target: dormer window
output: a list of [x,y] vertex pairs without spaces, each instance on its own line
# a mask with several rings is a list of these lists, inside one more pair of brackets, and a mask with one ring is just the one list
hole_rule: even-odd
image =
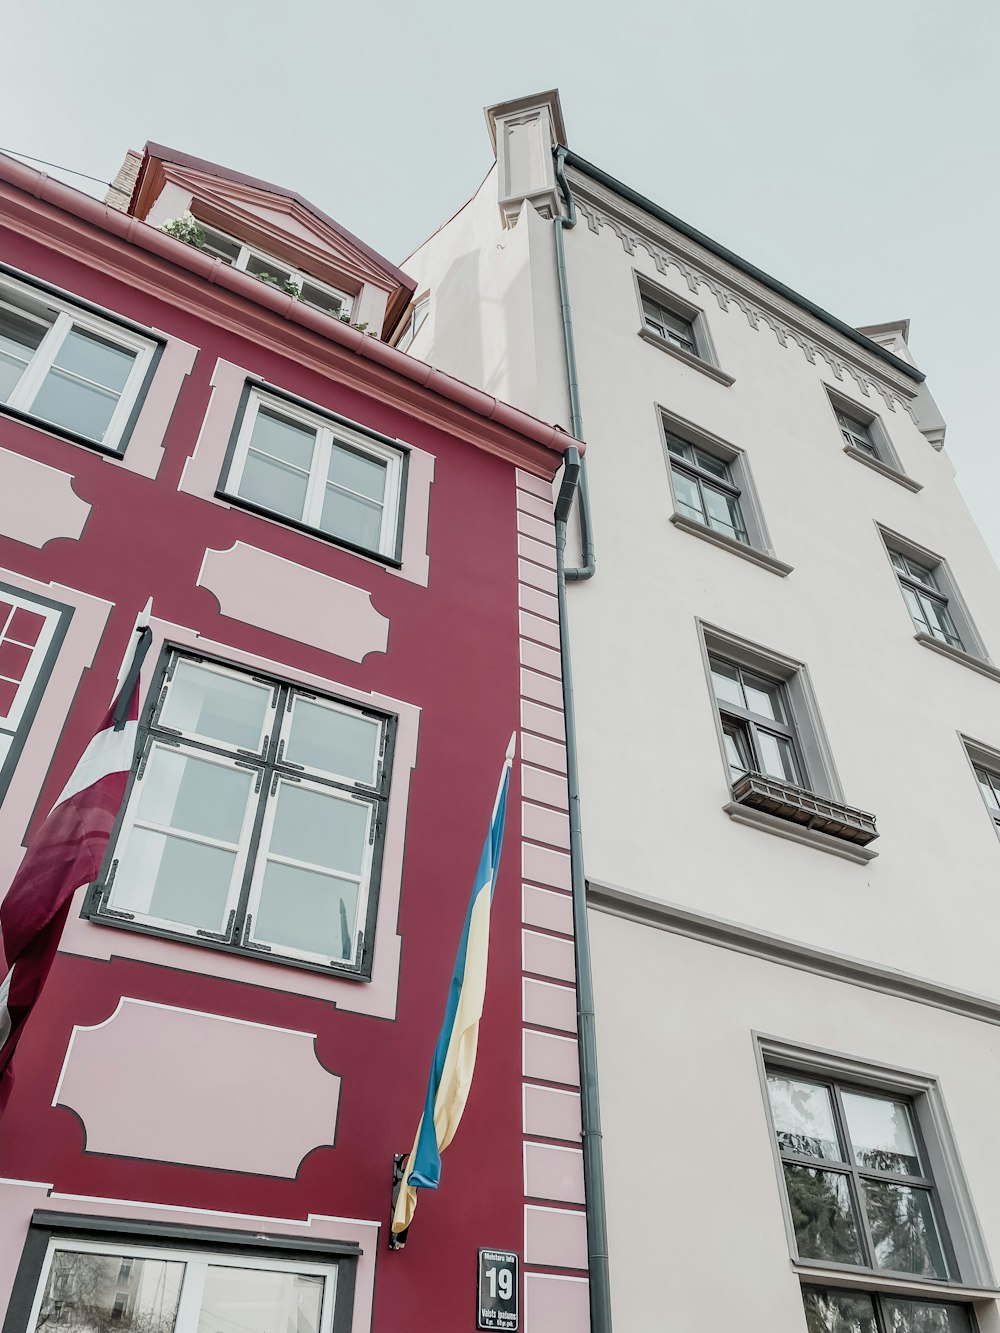
[[336,318],[350,318],[354,299],[344,292],[317,280],[199,220],[197,224],[205,239],[200,248],[221,261],[291,293],[297,289],[299,298],[305,303]]

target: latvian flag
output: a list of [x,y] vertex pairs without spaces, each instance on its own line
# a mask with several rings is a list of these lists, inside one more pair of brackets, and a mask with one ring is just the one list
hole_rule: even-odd
[[135,748],[137,732],[139,669],[151,639],[151,631],[145,626],[121,692],[102,722],[49,815],[38,830],[0,907],[0,929],[8,973],[0,988],[0,1112],[6,1106],[13,1086],[12,1058],[22,1030],[49,972],[75,890],[97,878],[125,792]]

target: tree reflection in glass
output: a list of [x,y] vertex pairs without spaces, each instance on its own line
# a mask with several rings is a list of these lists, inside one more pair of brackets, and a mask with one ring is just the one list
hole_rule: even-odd
[[933,1278],[948,1278],[948,1273],[929,1192],[902,1184],[866,1179],[864,1183],[865,1203],[878,1265],[882,1268]]
[[57,1250],[54,1254],[35,1327],[36,1333],[46,1329],[70,1329],[75,1333],[109,1333],[113,1330],[127,1330],[131,1333],[173,1333],[185,1267],[185,1263],[135,1257],[127,1266],[120,1254],[98,1254]]
[[770,1074],[768,1078],[768,1091],[779,1145],[783,1152],[833,1161],[843,1161],[836,1130],[829,1088],[823,1085],[782,1075]]
[[784,1167],[786,1187],[799,1256],[805,1259],[818,1259],[858,1265],[863,1261],[847,1175],[786,1163]]
[[803,1293],[807,1329],[809,1333],[879,1333],[873,1301],[867,1294],[822,1291],[806,1288]]

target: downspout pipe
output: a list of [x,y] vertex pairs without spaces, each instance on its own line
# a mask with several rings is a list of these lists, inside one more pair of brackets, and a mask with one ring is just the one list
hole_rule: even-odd
[[[555,175],[567,207],[567,215],[558,214],[554,219],[557,275],[571,417],[571,432],[576,439],[583,439],[579,384],[567,273],[564,232],[577,224],[576,207],[565,176],[565,160],[568,149],[560,145],[554,151]],[[581,458],[577,486],[582,552],[580,565],[565,567],[562,577],[567,581],[583,581],[593,577],[596,567],[586,460]]]
[[[563,476],[555,507],[558,615],[562,656],[562,684],[566,742],[572,899],[574,930],[583,1163],[585,1186],[591,1333],[611,1333],[612,1325],[602,1138],[597,1060],[593,978],[586,896],[575,706],[568,624],[567,581],[591,579],[595,570],[585,460],[574,446],[566,450]],[[556,259],[574,437],[583,438],[563,237],[564,227],[575,225],[576,215],[559,154],[566,150],[556,149],[556,170],[571,217],[555,217]],[[579,500],[583,556],[581,566],[566,568],[567,522],[576,496]]]

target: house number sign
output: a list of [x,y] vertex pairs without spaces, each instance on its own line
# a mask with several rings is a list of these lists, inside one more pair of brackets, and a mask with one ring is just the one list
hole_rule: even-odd
[[479,1249],[478,1276],[477,1329],[517,1330],[519,1326],[518,1311],[518,1255],[512,1252],[489,1249]]

